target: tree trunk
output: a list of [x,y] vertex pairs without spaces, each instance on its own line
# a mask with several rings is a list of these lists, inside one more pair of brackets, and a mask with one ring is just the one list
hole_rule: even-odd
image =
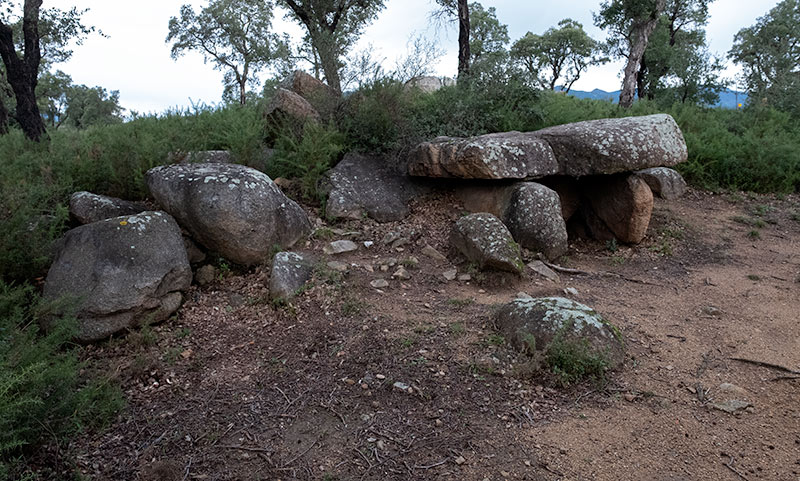
[[649,37],[657,26],[659,18],[665,7],[666,0],[657,0],[655,9],[647,19],[635,19],[631,39],[630,51],[626,66],[624,70],[624,76],[619,105],[626,109],[631,107],[635,97],[638,77],[637,73],[649,40]]
[[4,135],[8,133],[9,125],[9,113],[3,101],[2,97],[0,97],[0,135]]
[[323,45],[321,48],[317,47],[317,51],[319,55],[321,67],[327,84],[336,92],[341,94],[342,90],[341,85],[338,55],[334,46],[325,46],[323,41]]
[[12,29],[7,25],[0,23],[0,56],[5,64],[7,79],[12,88],[17,103],[15,117],[27,137],[31,140],[39,142],[46,133],[46,129],[36,101],[35,91],[38,80],[38,73],[41,56],[38,31],[39,11],[43,0],[25,0],[24,8],[23,23],[24,57],[20,58],[16,51]]
[[459,55],[458,74],[459,80],[469,75],[470,67],[470,22],[468,0],[458,0],[459,37]]
[[240,98],[240,105],[244,106],[244,104],[245,106],[247,101],[246,94],[246,84],[247,80],[244,76],[239,80]]

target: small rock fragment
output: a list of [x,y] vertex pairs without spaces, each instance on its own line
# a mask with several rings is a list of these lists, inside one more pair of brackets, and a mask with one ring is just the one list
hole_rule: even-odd
[[400,266],[397,270],[392,276],[393,278],[403,280],[407,280],[411,279],[411,276],[405,268],[405,267]]
[[378,289],[383,289],[389,287],[389,282],[384,279],[375,279],[377,280],[373,280],[370,284],[373,288]]
[[735,400],[728,400],[723,402],[710,404],[711,408],[726,412],[730,414],[734,414],[738,411],[743,410],[751,406],[751,403],[745,401]]
[[329,245],[325,246],[323,250],[325,254],[330,255],[336,255],[356,251],[358,248],[357,244],[349,240],[339,240],[330,243]]
[[454,461],[458,465],[462,465],[466,463],[466,459],[462,456],[457,456]]
[[332,261],[327,263],[327,267],[335,271],[340,272],[344,272],[348,271],[349,267],[347,263],[342,262],[338,261]]
[[421,251],[422,254],[426,256],[435,260],[443,262],[447,260],[447,258],[437,250],[430,245],[426,245]]
[[560,283],[560,278],[558,274],[546,265],[540,260],[536,260],[528,264],[528,267],[532,270],[537,274],[552,282],[556,283]]
[[458,281],[463,282],[468,282],[472,279],[470,274],[462,274],[457,277]]
[[444,278],[448,281],[452,281],[456,279],[458,272],[456,268],[452,268],[443,272],[443,274]]
[[564,291],[567,295],[577,296],[579,295],[579,291],[576,289],[572,287],[567,287],[569,288],[565,288]]

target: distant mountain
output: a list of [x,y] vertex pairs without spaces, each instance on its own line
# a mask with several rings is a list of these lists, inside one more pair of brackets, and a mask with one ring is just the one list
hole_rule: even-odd
[[[747,100],[747,94],[743,92],[739,92],[729,89],[720,92],[720,98],[718,103],[712,106],[731,109],[735,109],[738,104],[745,104]],[[578,98],[583,99],[605,100],[617,103],[619,99],[620,91],[609,92],[599,89],[595,89],[590,92],[575,90],[571,90],[568,95]]]

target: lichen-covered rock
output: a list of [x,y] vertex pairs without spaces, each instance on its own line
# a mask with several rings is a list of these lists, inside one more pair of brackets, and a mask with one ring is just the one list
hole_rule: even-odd
[[238,264],[251,265],[265,261],[276,246],[290,247],[311,232],[311,225],[306,214],[298,204],[286,197],[267,175],[254,169],[236,164],[188,164],[156,167],[146,173],[146,183],[153,196],[162,208],[173,216],[191,234],[193,239],[205,247]]
[[144,323],[163,321],[176,311],[182,301],[182,294],[191,284],[192,274],[180,230],[174,219],[164,212],[145,211],[136,215],[112,218],[85,225],[68,231],[60,246],[46,279],[43,297],[50,301],[65,299],[67,306],[74,306],[79,323],[77,339],[83,342],[101,340],[113,334]]
[[272,263],[272,267],[269,284],[270,298],[274,300],[277,299],[289,299],[295,296],[300,289],[310,280],[314,269],[314,261],[298,253],[290,252],[279,252],[274,257]]
[[658,167],[637,171],[636,174],[643,178],[651,189],[653,193],[666,200],[673,200],[679,198],[685,193],[687,185],[680,173],[673,169],[662,167]]
[[592,212],[603,222],[620,242],[635,244],[641,242],[645,237],[651,216],[654,202],[652,193],[646,182],[637,175],[617,175],[615,176],[598,176],[585,180],[584,193]]
[[141,203],[128,201],[112,197],[95,194],[88,192],[82,191],[73,193],[70,198],[69,205],[69,210],[71,217],[81,224],[87,224],[110,218],[126,215],[134,215],[147,210],[147,207]]
[[547,187],[555,191],[559,196],[562,212],[562,216],[565,221],[569,221],[580,208],[581,200],[580,188],[578,180],[574,178],[563,176],[544,178],[540,182]]
[[537,178],[559,173],[559,167],[552,150],[547,142],[531,133],[509,132],[484,135],[467,139],[442,137],[421,144],[411,153],[408,167],[410,175],[417,176],[474,179],[514,179]]
[[562,215],[562,210],[558,193],[540,184],[532,182],[524,182],[516,185],[513,189],[503,220],[515,240],[523,247],[543,254],[549,259],[555,259],[565,254],[568,249],[568,240],[566,224]]
[[486,213],[466,215],[457,221],[451,232],[450,239],[451,244],[457,249],[470,261],[475,263],[482,269],[489,267],[500,270],[521,274],[524,269],[519,246],[514,240],[507,228],[496,216]]
[[647,116],[597,120],[574,123],[548,128],[535,132],[536,136],[544,140],[550,145],[559,165],[562,174],[575,177],[588,175],[611,174],[659,166],[673,166],[687,160],[688,154],[685,141],[680,129],[672,117],[666,114],[658,114]]
[[514,348],[540,358],[556,354],[553,349],[562,350],[606,360],[608,368],[616,368],[623,360],[624,350],[620,333],[603,319],[596,311],[584,305],[568,299],[559,297],[539,298],[526,297],[517,299],[502,307],[497,313],[495,322],[504,337]]
[[550,259],[554,259],[565,254],[568,248],[567,230],[558,194],[546,186],[532,182],[520,182],[508,185],[491,185],[485,184],[462,187],[455,190],[456,196],[464,202],[464,208],[470,212],[485,212],[497,216],[508,228],[516,242],[526,249],[541,252]]
[[355,154],[347,154],[341,162],[326,174],[327,178],[321,190],[327,195],[325,215],[335,218],[361,219],[364,214],[380,222],[390,222],[402,220],[408,215],[408,202],[415,196],[425,192],[425,188],[405,175],[399,175],[387,167],[382,159]]

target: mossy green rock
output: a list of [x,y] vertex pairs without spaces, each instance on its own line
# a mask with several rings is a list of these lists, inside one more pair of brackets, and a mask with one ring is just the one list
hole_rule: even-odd
[[608,368],[612,369],[617,367],[623,362],[624,348],[620,333],[599,314],[589,307],[566,298],[549,297],[547,298],[520,298],[502,307],[497,313],[496,324],[506,339],[514,348],[537,357],[546,357],[552,355],[554,348],[568,350],[598,359],[602,359]]

